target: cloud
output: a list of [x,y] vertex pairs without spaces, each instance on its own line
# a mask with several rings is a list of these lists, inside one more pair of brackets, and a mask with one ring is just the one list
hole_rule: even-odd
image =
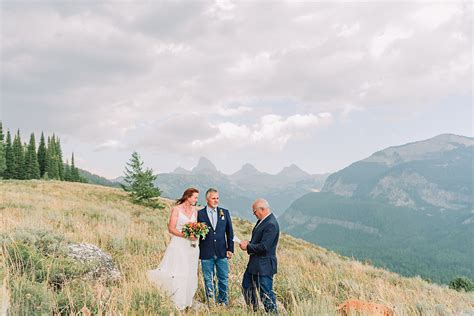
[[412,17],[415,22],[420,25],[428,29],[432,30],[447,22],[452,19],[460,18],[462,15],[462,10],[458,4],[454,3],[433,3],[428,6],[424,6],[418,9],[413,13]]
[[[335,118],[348,116],[354,112],[380,108],[403,108],[408,111],[430,107],[449,96],[472,95],[472,7],[462,3],[444,4],[399,2],[391,3],[369,3],[192,1],[155,2],[93,2],[75,3],[41,2],[2,2],[1,119],[23,130],[49,130],[87,143],[99,150],[120,150],[131,147],[186,152],[219,144],[221,149],[260,145],[282,151],[294,140],[304,137]],[[330,117],[302,113],[331,113]]]
[[236,75],[248,75],[267,74],[273,67],[275,62],[271,58],[271,53],[263,51],[259,53],[254,56],[249,56],[245,54],[241,56],[237,62],[229,68],[229,73]]
[[351,25],[346,25],[344,24],[335,26],[338,30],[337,36],[342,37],[347,37],[355,35],[360,29],[360,25],[358,22]]
[[128,150],[135,150],[138,148],[150,149],[156,152],[168,151],[183,154],[189,154],[194,152],[190,145],[195,138],[206,138],[211,137],[216,133],[217,129],[208,123],[207,117],[197,113],[189,113],[185,114],[175,113],[170,115],[154,118],[145,123],[140,124],[133,130],[126,134],[123,138],[123,142]]
[[253,111],[251,110],[253,109],[247,106],[238,106],[240,107],[230,108],[222,108],[222,107],[218,109],[218,114],[225,117],[240,115]]
[[410,38],[413,34],[413,30],[405,30],[397,28],[388,28],[382,33],[374,37],[372,41],[371,49],[370,51],[372,55],[376,58],[380,58],[390,45],[396,41],[405,39]]
[[[58,104],[73,103],[73,97],[88,98],[95,108],[100,102],[105,106],[118,100],[131,99],[136,95],[155,88],[163,89],[178,97],[171,101],[175,104],[186,98],[198,110],[234,98],[289,96],[299,98],[306,103],[328,103],[326,111],[334,111],[333,105],[353,101],[354,95],[349,88],[360,80],[373,81],[380,77],[397,76],[392,79],[402,84],[410,77],[422,84],[429,83],[433,69],[446,68],[447,64],[430,55],[422,58],[431,70],[423,73],[403,72],[399,65],[411,62],[412,56],[419,53],[418,46],[425,47],[424,51],[440,49],[440,41],[457,48],[444,54],[444,61],[452,60],[469,50],[468,43],[460,44],[447,30],[453,31],[458,38],[471,37],[457,20],[471,20],[462,4],[439,5],[435,4],[404,4],[384,6],[370,3],[346,6],[315,3],[236,3],[228,1],[190,3],[178,1],[162,3],[108,3],[92,5],[64,5],[44,4],[32,6],[9,4],[3,14],[2,47],[2,65],[6,97],[18,98],[27,87],[34,100],[44,96],[43,102]],[[395,89],[385,96],[389,99],[402,101],[406,98]],[[156,95],[153,101],[161,110],[169,104]],[[371,106],[375,103],[366,98],[357,100],[360,106]],[[219,18],[217,12],[233,15],[233,19]],[[180,84],[191,80],[195,83],[191,88]],[[101,94],[106,100],[96,100]]]
[[110,149],[114,150],[127,148],[119,141],[117,140],[109,140],[95,147],[95,150],[98,151],[106,150]]
[[275,150],[282,150],[291,139],[304,137],[311,134],[317,128],[331,123],[333,116],[329,113],[321,113],[317,115],[313,114],[300,115],[302,114],[291,115],[285,118],[279,115],[271,114],[266,115],[260,118],[260,121],[250,126],[241,124],[241,125],[230,122],[224,122],[216,125],[217,133],[211,137],[200,139],[195,139],[192,143],[192,147],[196,149],[212,148],[221,146],[239,148],[249,146],[253,146],[267,148]]

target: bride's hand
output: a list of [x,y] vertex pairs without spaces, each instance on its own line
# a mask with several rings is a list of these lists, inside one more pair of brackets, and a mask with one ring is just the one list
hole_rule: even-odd
[[197,240],[197,239],[192,233],[189,238],[192,242],[193,241]]

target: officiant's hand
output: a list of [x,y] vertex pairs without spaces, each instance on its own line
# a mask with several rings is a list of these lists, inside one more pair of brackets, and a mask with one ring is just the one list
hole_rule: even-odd
[[232,258],[233,253],[231,251],[227,251],[226,254],[227,258],[230,259]]
[[245,251],[247,250],[247,246],[249,242],[247,240],[243,240],[239,245],[241,250]]
[[192,242],[193,241],[197,240],[197,239],[192,233],[189,238]]

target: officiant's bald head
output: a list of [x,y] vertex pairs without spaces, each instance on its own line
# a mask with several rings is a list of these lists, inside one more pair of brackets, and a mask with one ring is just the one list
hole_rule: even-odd
[[268,215],[271,211],[269,203],[265,199],[261,198],[257,199],[256,199],[252,205],[252,211],[255,216],[259,219],[262,219]]

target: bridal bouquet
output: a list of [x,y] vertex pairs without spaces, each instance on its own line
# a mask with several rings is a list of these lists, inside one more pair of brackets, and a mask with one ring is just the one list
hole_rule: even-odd
[[[182,232],[186,238],[190,238],[191,235],[199,239],[200,237],[205,238],[209,231],[208,227],[205,223],[201,222],[192,222],[184,225],[182,229]],[[196,241],[191,241],[191,245],[192,247],[196,247],[197,243]]]

